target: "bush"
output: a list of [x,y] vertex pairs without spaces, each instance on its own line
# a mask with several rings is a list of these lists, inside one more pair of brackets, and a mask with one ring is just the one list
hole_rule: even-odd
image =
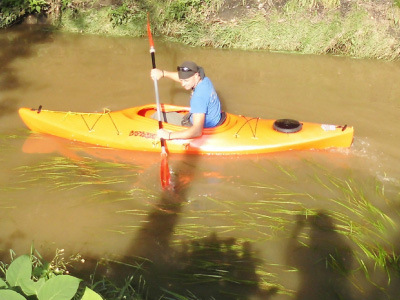
[[12,25],[21,21],[26,15],[31,14],[38,14],[47,11],[50,5],[44,0],[2,0],[0,3],[0,28],[4,28]]

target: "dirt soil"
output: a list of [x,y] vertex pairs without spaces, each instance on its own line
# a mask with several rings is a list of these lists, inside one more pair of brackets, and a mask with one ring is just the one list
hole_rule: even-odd
[[[230,21],[242,18],[246,16],[250,16],[256,12],[260,12],[266,16],[273,10],[281,11],[285,5],[289,0],[226,0],[217,17],[224,21]],[[340,6],[336,10],[340,11],[341,15],[344,16],[354,7],[362,7],[366,9],[370,15],[372,19],[383,22],[388,21],[393,21],[390,12],[394,5],[392,0],[376,0],[372,1],[354,0],[341,0]],[[317,12],[322,16],[325,14],[323,13],[333,9],[326,9],[320,5],[319,5],[310,10],[314,13]]]

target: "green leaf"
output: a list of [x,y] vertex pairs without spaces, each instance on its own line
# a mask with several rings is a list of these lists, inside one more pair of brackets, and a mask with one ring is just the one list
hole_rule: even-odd
[[30,279],[32,274],[32,264],[29,256],[28,255],[24,255],[17,258],[12,262],[7,270],[6,275],[6,280],[10,285],[11,286],[20,286],[22,281]]
[[38,295],[39,293],[39,292],[44,285],[46,281],[45,278],[41,278],[36,282],[35,283],[35,294]]
[[37,294],[36,291],[36,282],[30,279],[24,279],[23,281],[22,279],[20,286],[25,295],[28,296]]
[[45,278],[40,278],[39,280],[35,282],[32,280],[26,280],[22,281],[21,286],[23,293],[28,296],[34,295],[38,295],[41,288],[42,288],[46,281]]
[[0,299],[15,300],[26,300],[26,298],[14,291],[10,290],[0,290]]
[[59,275],[48,280],[39,291],[38,296],[38,300],[70,300],[76,293],[78,289],[81,280],[72,276],[66,275]]
[[103,300],[103,298],[98,294],[92,290],[90,288],[86,287],[83,297],[82,296],[81,300]]
[[7,287],[7,285],[5,281],[0,278],[0,288]]

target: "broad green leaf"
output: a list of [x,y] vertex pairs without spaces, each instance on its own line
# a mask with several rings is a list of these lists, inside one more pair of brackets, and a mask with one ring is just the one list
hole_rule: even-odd
[[86,286],[83,297],[82,296],[81,300],[103,300],[103,298],[98,294],[89,288],[87,287]]
[[70,300],[76,293],[78,289],[81,280],[72,276],[66,275],[59,275],[48,280],[39,291],[38,296],[38,300]]
[[0,299],[9,300],[26,300],[26,298],[14,291],[10,290],[0,290]]
[[20,286],[25,295],[29,296],[37,294],[36,291],[36,285],[37,283],[30,279],[23,279],[20,284]]
[[19,286],[23,280],[27,280],[31,278],[32,272],[32,264],[29,256],[27,255],[22,255],[14,260],[10,265],[6,272],[6,279],[8,283],[12,286]]
[[40,278],[39,280],[35,282],[32,280],[26,280],[22,281],[21,286],[23,293],[28,296],[34,295],[38,295],[41,288],[42,288],[46,281],[45,278]]
[[0,288],[7,287],[7,285],[5,281],[0,278]]
[[39,293],[39,292],[44,285],[46,281],[45,278],[40,278],[35,284],[35,294],[38,295]]

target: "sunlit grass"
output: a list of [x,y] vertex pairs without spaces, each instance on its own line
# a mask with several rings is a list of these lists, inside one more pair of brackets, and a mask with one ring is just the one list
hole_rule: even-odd
[[[141,37],[146,35],[146,11],[152,14],[152,24],[155,35],[174,41],[194,46],[220,48],[229,48],[249,50],[261,50],[291,52],[307,54],[327,54],[342,55],[361,58],[372,58],[394,60],[399,58],[399,41],[392,32],[397,31],[400,15],[398,8],[386,6],[382,9],[378,6],[381,16],[376,20],[367,9],[368,5],[361,5],[364,1],[345,2],[337,0],[290,0],[280,9],[275,9],[273,4],[265,5],[266,11],[252,9],[242,16],[226,20],[219,17],[220,10],[223,6],[222,0],[210,1],[188,1],[184,0],[163,2],[150,0],[140,3],[131,1],[132,10],[125,6],[95,10],[79,8],[67,10],[63,13],[61,24],[62,30],[83,33]],[[115,15],[114,11],[121,11]]]
[[[396,222],[385,212],[372,203],[386,202],[383,183],[376,180],[372,185],[366,185],[353,177],[342,178],[331,175],[327,172],[322,176],[320,166],[313,166],[320,170],[312,176],[317,187],[318,194],[288,191],[277,186],[266,185],[262,183],[249,185],[258,190],[265,190],[264,195],[268,198],[279,198],[274,202],[264,200],[258,202],[258,207],[265,207],[266,217],[270,222],[280,223],[287,231],[289,223],[293,223],[292,216],[297,215],[311,216],[318,213],[319,208],[314,208],[302,200],[309,198],[326,204],[330,202],[334,204],[327,212],[334,222],[336,231],[346,237],[353,245],[354,256],[359,265],[358,267],[365,272],[366,277],[370,278],[368,265],[385,269],[390,281],[390,275],[388,269],[392,268],[396,257],[395,250],[390,240],[390,234],[396,230]],[[280,170],[290,179],[295,177],[281,166],[275,166]],[[298,241],[307,245],[308,235],[303,235],[303,242]],[[328,192],[321,195],[321,189]],[[292,199],[299,199],[298,203]],[[273,202],[274,206],[270,207]],[[292,200],[284,200],[288,198]]]
[[[16,169],[21,175],[20,185],[25,185],[39,183],[48,182],[52,190],[70,190],[95,185],[103,187],[111,186],[125,183],[135,178],[138,174],[139,168],[134,166],[121,164],[98,161],[87,158],[79,161],[57,156],[34,165],[25,166],[21,166]],[[94,191],[93,197],[103,194],[117,193],[116,191],[104,189]],[[126,171],[121,177],[121,170]]]
[[98,10],[80,10],[78,11],[66,10],[62,16],[60,30],[71,32],[94,34],[117,36],[132,36],[136,37],[143,35],[143,29],[145,26],[145,12],[140,13],[142,17],[137,21],[120,24],[116,27],[111,21],[110,10],[108,7]]
[[[256,14],[249,17],[229,22],[191,23],[180,23],[174,20],[168,21],[167,25],[158,29],[169,39],[195,46],[210,46],[216,48],[231,48],[249,50],[264,50],[288,52],[295,52],[307,54],[326,54],[343,55],[355,57],[369,57],[392,60],[398,58],[399,52],[393,49],[398,49],[399,43],[392,36],[388,35],[386,26],[378,25],[364,9],[352,9],[345,17],[335,10],[326,12],[324,17],[308,12],[309,6],[314,7],[318,1],[303,1],[308,3],[301,4],[297,1],[291,1],[286,4],[284,12],[271,11],[268,15]],[[332,3],[327,6],[336,6],[335,1],[326,1]]]
[[341,2],[339,1],[341,0],[289,0],[285,5],[285,9],[288,11],[298,10],[299,8],[314,9],[318,7],[323,7],[329,9],[334,9],[340,7]]

